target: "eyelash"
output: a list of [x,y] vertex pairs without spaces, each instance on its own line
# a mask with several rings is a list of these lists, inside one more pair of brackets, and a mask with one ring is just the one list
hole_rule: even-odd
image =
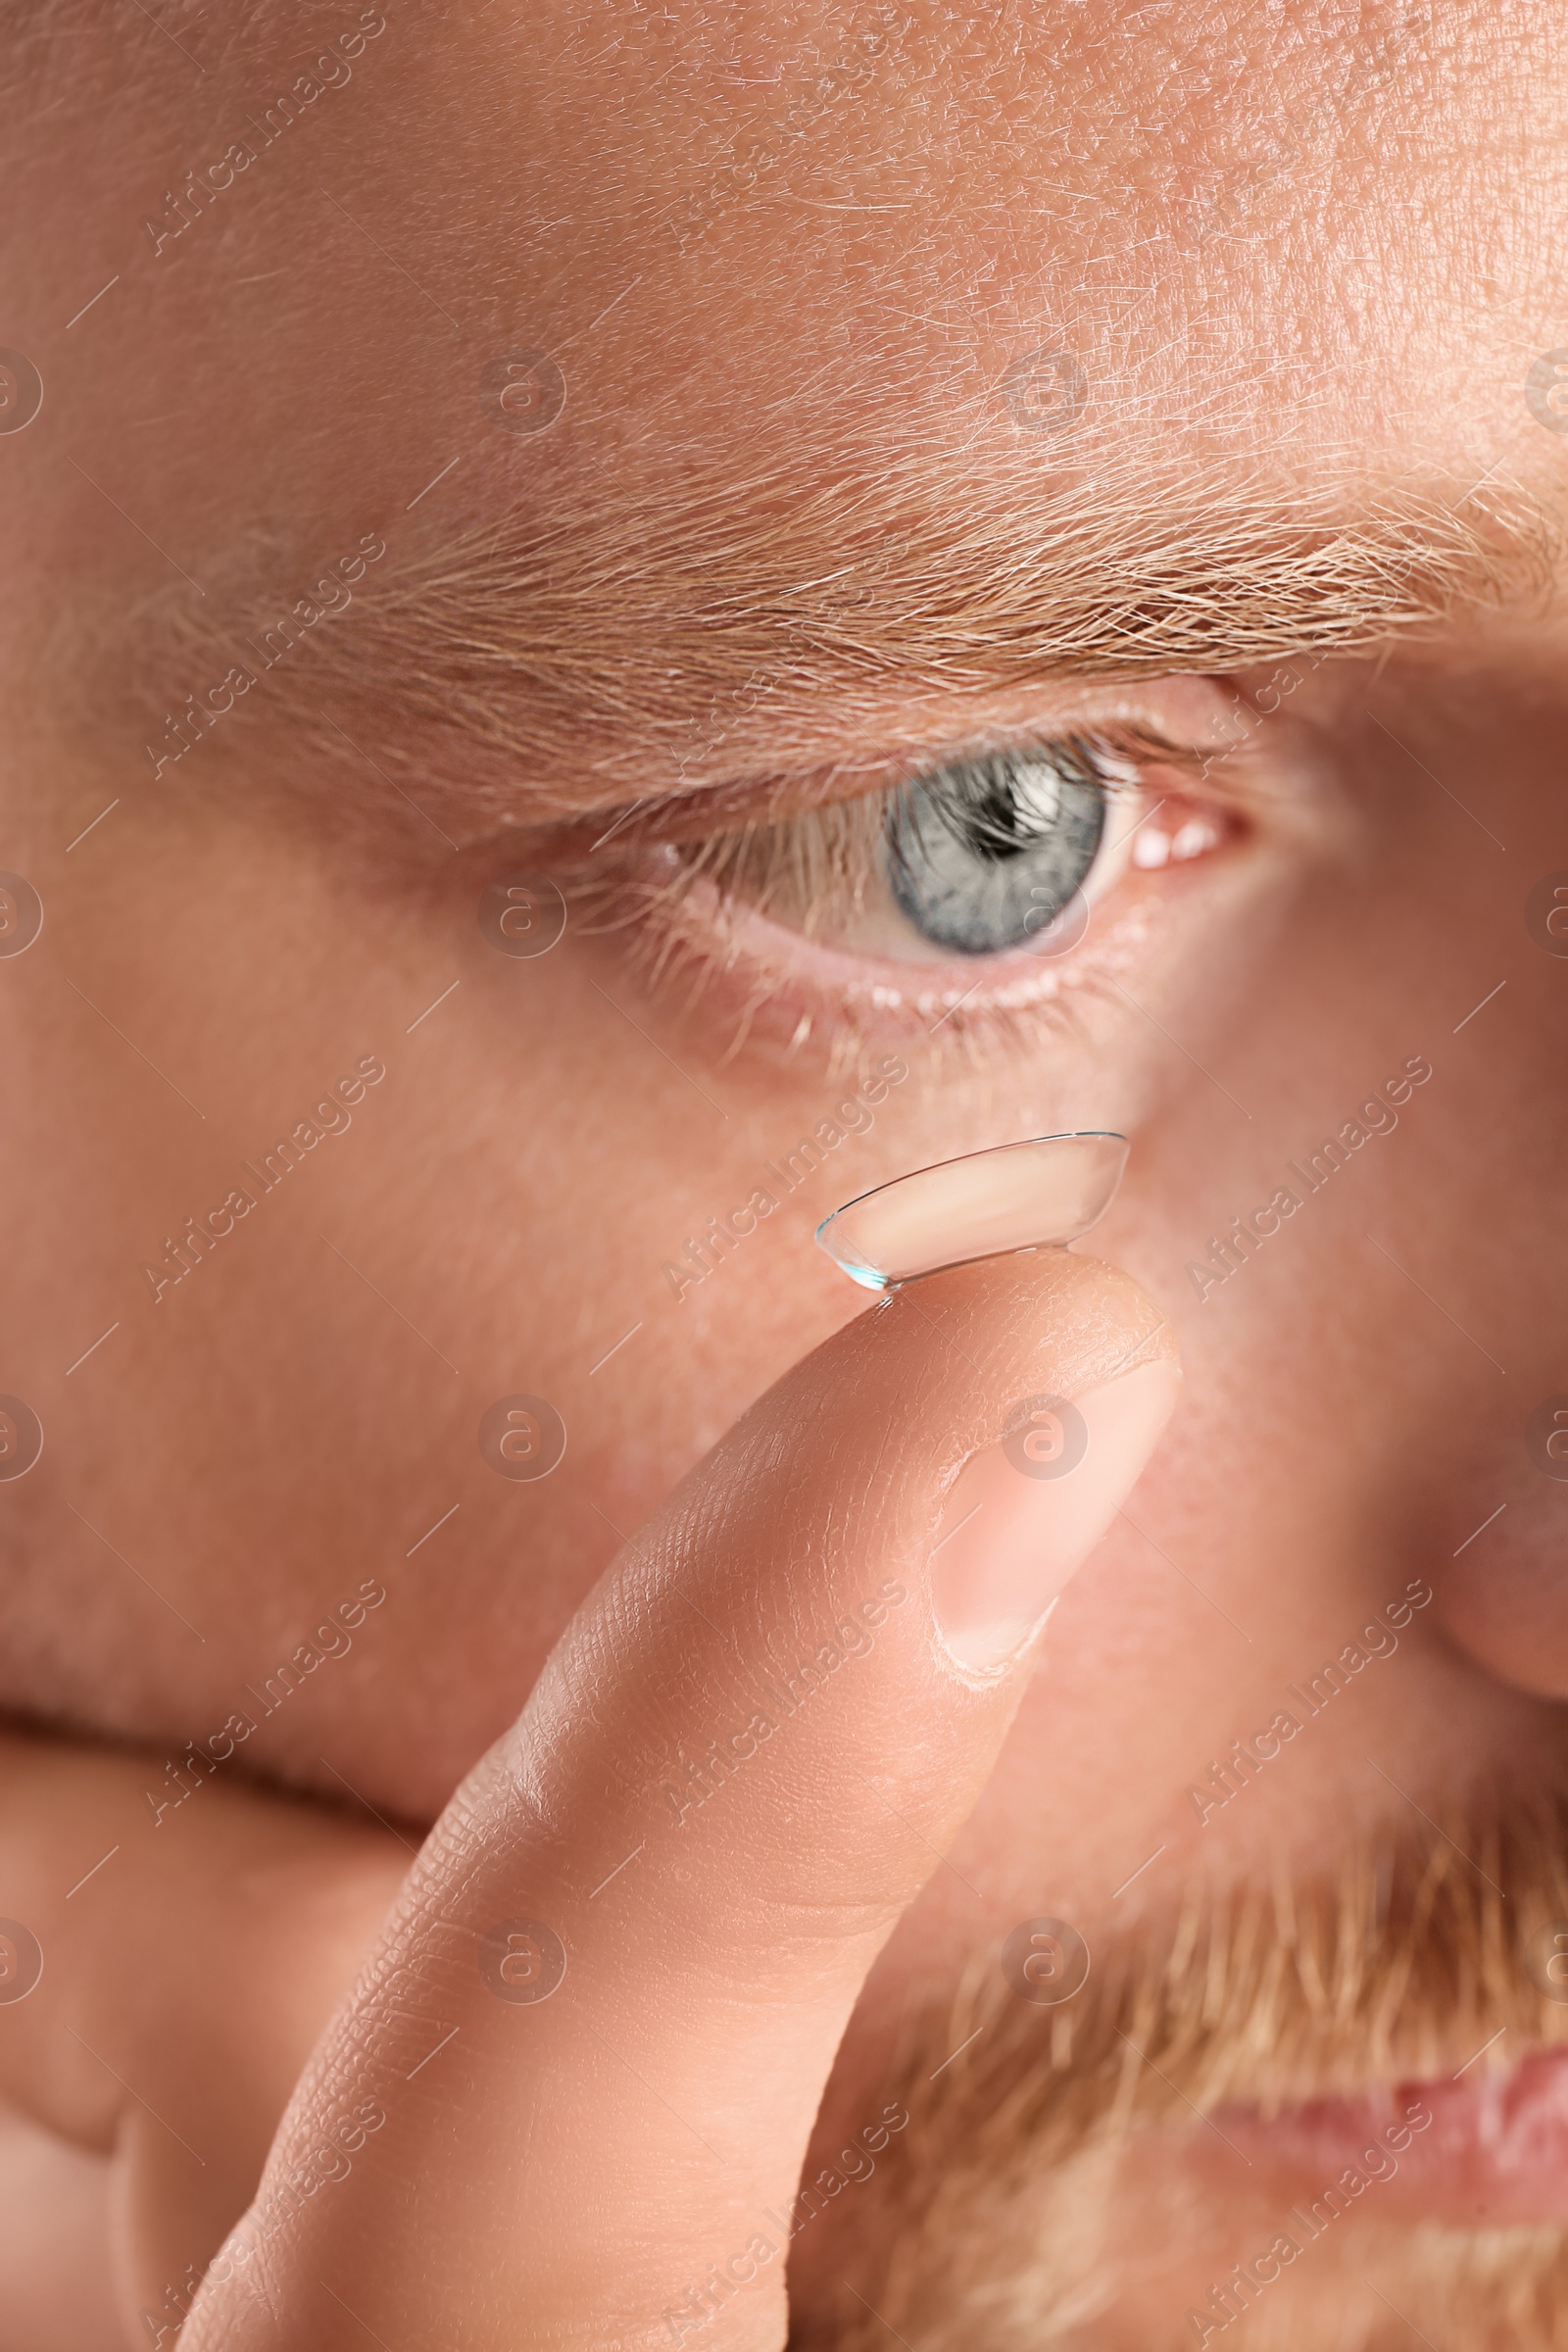
[[[779,787],[757,814],[739,805],[734,824],[711,824],[712,796],[637,810],[612,822],[611,854],[572,858],[573,903],[583,929],[627,933],[641,980],[650,991],[684,987],[691,1006],[724,981],[739,997],[726,1059],[741,1050],[764,1006],[786,991],[785,976],[737,932],[744,918],[758,919],[810,945],[819,942],[834,913],[855,912],[874,885],[888,810],[898,790],[982,755],[947,750],[871,792],[781,811]],[[1031,966],[1027,949],[960,960],[933,947],[928,960],[908,962],[905,1009],[926,1031],[937,1012],[944,1048],[986,1062],[1004,1051],[1038,1050],[1044,1029],[1076,1025],[1078,1004],[1095,986],[1066,956],[1060,965]],[[1134,834],[1166,803],[1191,811],[1172,838],[1173,862],[1207,854],[1240,828],[1236,810],[1212,789],[1196,792],[1210,761],[1201,753],[1136,725],[1110,725],[1040,738],[1040,749],[1063,746],[1092,761],[1111,819],[1118,807],[1150,801]],[[889,1022],[895,990],[864,981],[858,988],[817,983],[788,1046],[825,1045],[830,1068],[847,1068]],[[1141,871],[1165,860],[1134,859]]]

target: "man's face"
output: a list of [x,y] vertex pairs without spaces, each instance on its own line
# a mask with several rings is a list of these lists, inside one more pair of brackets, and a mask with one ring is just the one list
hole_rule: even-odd
[[[36,1473],[9,1488],[3,1699],[18,1712],[161,1747],[210,1736],[364,1578],[388,1588],[375,1632],[255,1728],[259,1770],[424,1821],[516,1710],[564,1621],[625,1534],[778,1373],[858,1309],[810,1236],[829,1208],[906,1168],[1036,1133],[1108,1127],[1132,1138],[1128,1182],[1095,1245],[1151,1288],[1180,1331],[1187,1398],[1132,1507],[1054,1618],[1048,1658],[979,1814],[888,1952],[828,2096],[822,2164],[906,2077],[916,2125],[798,2241],[792,2278],[807,2332],[858,2324],[918,2342],[1177,2344],[1255,2305],[1254,2341],[1396,2343],[1476,2305],[1468,2341],[1544,2342],[1568,2170],[1550,1964],[1568,1647],[1550,1582],[1568,1505],[1560,1015],[1568,969],[1564,622],[1546,588],[1564,498],[1564,61],[1557,24],[1471,5],[1378,14],[1075,6],[1001,20],[904,7],[688,12],[566,2],[526,12],[287,8],[82,22],[28,63],[48,148],[1,338],[39,371],[44,405],[0,450],[13,520],[6,579],[7,865],[38,894],[43,931],[4,971],[8,1026],[31,1079],[5,1125],[11,1305],[5,1378],[48,1433]],[[1110,814],[1063,924],[986,925],[1002,851],[956,833],[957,902],[889,851],[911,788],[1039,747]],[[1288,2221],[1360,2165],[1319,2232]]]

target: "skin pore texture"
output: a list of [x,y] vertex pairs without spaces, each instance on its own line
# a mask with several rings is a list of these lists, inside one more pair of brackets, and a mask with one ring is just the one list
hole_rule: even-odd
[[[38,369],[43,407],[1,440],[5,868],[38,894],[42,931],[4,958],[5,1392],[39,1417],[42,1457],[0,1489],[0,1915],[37,1936],[45,1975],[0,2017],[1,2352],[186,2345],[671,2344],[1157,2351],[1243,2331],[1258,2352],[1568,2342],[1568,2015],[1540,1957],[1567,1913],[1565,1481],[1550,1415],[1567,1395],[1562,948],[1568,442],[1539,365],[1568,343],[1568,56],[1554,11],[1076,5],[981,17],[935,8],[277,5],[48,10],[7,28],[22,129],[0,344]],[[1084,734],[1133,748],[1119,864],[1069,952],[963,956],[921,942],[843,857],[855,807],[968,754]],[[1091,1390],[1131,1348],[1184,1367],[1175,1417],[1027,1665],[989,1683],[938,1654],[925,1570],[944,1487],[1021,1396]],[[1133,1143],[1124,1190],[1086,1249],[952,1271],[872,1307],[811,1244],[839,1201],[930,1161],[1041,1133],[1111,1128]],[[888,1613],[753,1761],[702,1771],[759,1704],[742,1667],[822,1648],[868,1597]],[[571,1960],[546,2007],[491,1998],[471,1954],[508,1918],[546,1923]],[[1094,1958],[1071,1999],[1021,1994],[1006,1938],[1065,1922]],[[542,1398],[567,1441],[548,1477],[514,1478],[485,1415]],[[307,2065],[246,2255],[198,2299]]]

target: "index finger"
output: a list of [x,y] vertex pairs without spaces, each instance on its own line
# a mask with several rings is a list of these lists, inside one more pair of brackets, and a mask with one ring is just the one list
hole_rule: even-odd
[[222,2248],[187,2328],[190,2346],[409,2345],[662,2344],[721,2319],[716,2341],[782,2342],[788,2213],[820,2092],[857,1993],[877,1952],[974,1802],[1019,1698],[1030,1632],[1131,1486],[1175,1398],[1174,1348],[1156,1308],[1124,1275],[1054,1252],[954,1269],[867,1313],[792,1371],[741,1420],[613,1564],[568,1629],[516,1724],[463,1786],[431,1835],[362,1983],[325,2034],[281,2129],[255,2206]]

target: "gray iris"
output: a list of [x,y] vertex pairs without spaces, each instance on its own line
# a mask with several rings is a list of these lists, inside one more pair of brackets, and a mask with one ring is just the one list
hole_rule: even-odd
[[899,789],[889,804],[885,835],[890,887],[903,913],[924,937],[945,948],[971,955],[994,954],[1025,944],[1057,915],[1090,871],[1101,845],[1105,819],[1105,792],[1088,747],[1067,741],[960,760]]

